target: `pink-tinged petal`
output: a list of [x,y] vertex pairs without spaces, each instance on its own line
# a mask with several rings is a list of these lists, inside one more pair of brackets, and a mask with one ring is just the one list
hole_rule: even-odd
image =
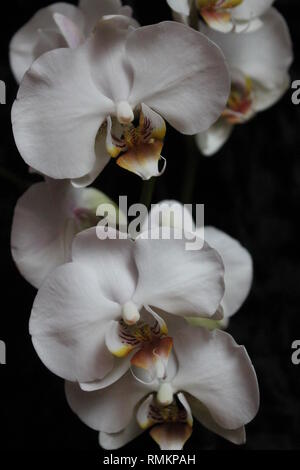
[[165,22],[155,25],[138,28],[130,34],[126,43],[126,52],[134,73],[133,85],[129,101],[133,106],[143,102],[156,111],[174,127],[184,134],[194,134],[207,129],[215,122],[225,107],[229,92],[229,77],[223,56],[219,49],[202,34],[184,25],[173,22]]
[[191,407],[193,415],[201,424],[209,430],[229,441],[240,446],[246,442],[246,435],[244,426],[233,430],[224,428],[217,424],[213,419],[207,408],[200,402],[196,399],[190,395],[186,395],[188,396],[188,401]]
[[69,263],[54,270],[47,278],[38,292],[33,307],[30,322],[30,332],[34,346],[40,358],[49,369],[56,374],[68,380],[83,382],[90,382],[101,378],[111,371],[114,364],[113,357],[106,348],[104,337],[106,326],[110,319],[118,317],[120,313],[120,307],[103,296],[100,289],[97,277],[93,269],[78,263]]
[[293,59],[292,45],[290,36],[287,25],[284,19],[273,7],[262,18],[264,26],[258,30],[239,35],[233,33],[225,34],[219,33],[203,26],[203,32],[221,48],[232,70],[238,70],[254,81],[257,81],[269,89],[282,86],[283,80],[286,76]]
[[170,239],[163,239],[159,231],[154,230],[150,233],[144,233],[136,240],[134,254],[139,275],[137,287],[133,299],[138,304],[147,304],[177,315],[210,317],[214,315],[224,294],[223,271],[223,264],[218,254],[205,244],[200,250],[190,251],[186,249],[186,241],[181,230],[170,229]]
[[80,387],[83,391],[90,392],[106,388],[110,386],[117,381],[129,370],[130,366],[130,356],[120,359],[115,359],[114,364],[112,369],[103,379],[90,382],[80,383]]
[[137,280],[137,272],[133,257],[134,243],[129,239],[122,239],[118,238],[119,234],[114,229],[109,229],[109,238],[99,240],[98,236],[101,230],[100,228],[92,228],[81,233],[75,238],[73,246],[72,255],[73,261],[86,265],[95,270],[98,278],[99,287],[104,296],[122,305],[129,301],[134,293]]
[[89,41],[76,49],[60,49],[46,53],[36,61],[24,78],[20,87],[17,99],[13,105],[12,116],[14,135],[17,145],[24,160],[31,166],[42,173],[55,178],[78,178],[84,176],[92,170],[96,162],[95,142],[98,131],[106,117],[114,108],[113,103],[101,93],[91,78],[90,66],[88,56]]
[[250,20],[257,17],[261,16],[266,13],[269,8],[271,7],[275,0],[243,0],[243,2],[237,7],[232,10],[232,15],[234,19],[241,20]]
[[113,202],[99,191],[93,188],[74,189],[68,180],[55,180],[47,179],[47,181],[35,184],[26,191],[17,203],[14,214],[11,239],[12,254],[16,264],[22,275],[32,284],[36,287],[40,286],[48,274],[56,267],[71,260],[71,249],[74,236],[80,231],[97,223],[96,210],[98,204]]
[[223,261],[225,268],[225,294],[222,300],[222,305],[224,313],[224,317],[228,318],[236,313],[241,307],[248,295],[251,287],[253,276],[253,262],[250,254],[239,242],[223,232],[213,227],[205,227],[205,241],[219,253]]
[[[104,389],[93,392],[85,392],[80,389],[79,385],[69,382],[66,383],[66,394],[68,402],[71,408],[85,424],[93,429],[107,433],[117,433],[122,431],[130,424],[135,408],[140,400],[149,393],[149,387],[136,381],[131,373],[127,373],[119,381]],[[126,396],[126,402],[123,401]]]
[[73,23],[71,19],[59,13],[54,13],[53,18],[56,24],[65,40],[68,47],[73,48],[77,47],[84,41],[84,37],[82,32],[77,25]]
[[107,450],[115,450],[120,448],[124,446],[139,436],[143,431],[138,425],[134,415],[132,419],[126,428],[118,433],[110,434],[103,432],[99,432],[99,442],[101,447]]
[[188,16],[190,14],[191,4],[191,0],[171,0],[167,0],[167,2],[170,7],[173,11],[182,15]]
[[160,424],[153,427],[150,432],[150,435],[154,441],[158,444],[161,450],[166,450],[171,451],[178,450],[182,450],[185,444],[192,434],[192,428],[188,424],[180,423],[166,423],[164,424]]
[[225,119],[221,118],[209,129],[205,132],[197,134],[196,138],[196,142],[199,149],[202,154],[207,157],[212,156],[220,150],[229,138],[233,130],[233,125],[228,123]]
[[[66,227],[67,215],[64,219],[63,209],[59,204],[59,198],[57,192],[53,192],[45,182],[41,182],[33,185],[24,193],[18,201],[15,210],[13,219],[11,239],[12,256],[19,270],[26,280],[36,287],[39,287],[46,277],[54,268],[67,261],[64,243],[64,232]],[[64,197],[62,191],[59,191],[62,198]],[[65,189],[68,185],[63,184]]]
[[178,372],[172,383],[174,390],[184,390],[204,404],[208,409],[214,421],[221,427],[232,430],[238,429],[252,420],[258,411],[259,403],[259,394],[256,374],[245,348],[237,345],[231,336],[221,330],[216,330],[212,333],[205,329],[186,326],[177,335],[173,336],[175,349],[179,365]]
[[[20,82],[25,74],[32,64],[39,56],[42,52],[46,52],[55,48],[62,47],[66,47],[67,45],[63,37],[60,33],[54,21],[53,16],[54,13],[59,13],[65,16],[69,19],[77,26],[80,31],[83,31],[84,25],[84,19],[82,14],[79,9],[72,5],[65,3],[56,3],[38,11],[13,37],[10,44],[10,61],[13,72],[17,81]],[[54,42],[50,42],[46,48],[41,48],[39,31],[44,30],[51,31],[57,33]]]

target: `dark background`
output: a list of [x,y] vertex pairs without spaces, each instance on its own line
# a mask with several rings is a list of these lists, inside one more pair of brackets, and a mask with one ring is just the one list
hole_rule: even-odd
[[[205,203],[207,224],[214,225],[240,240],[249,250],[254,258],[255,278],[251,294],[239,313],[232,320],[229,330],[240,344],[245,344],[254,364],[260,384],[261,406],[257,417],[247,428],[247,443],[244,449],[272,449],[283,450],[300,449],[300,368],[291,364],[291,343],[300,337],[300,261],[299,257],[300,175],[300,108],[291,104],[291,91],[278,105],[256,117],[252,122],[236,129],[231,139],[217,156],[210,159],[198,157],[194,195],[182,202]],[[97,433],[84,426],[69,409],[64,398],[63,381],[51,374],[43,365],[35,354],[28,332],[28,321],[35,290],[22,279],[13,264],[10,253],[10,230],[14,206],[18,198],[36,178],[28,175],[27,169],[14,144],[10,121],[10,109],[17,91],[8,63],[8,45],[13,33],[31,17],[35,11],[52,2],[40,0],[11,0],[1,11],[0,46],[0,79],[7,83],[7,105],[0,106],[0,221],[0,265],[1,289],[0,338],[7,343],[7,365],[0,365],[0,450],[56,451],[61,450],[98,450]],[[169,128],[164,153],[168,160],[167,172],[157,181],[153,203],[165,198],[181,199],[181,191],[185,148],[183,137]],[[97,181],[99,187],[117,200],[118,195],[128,194],[131,203],[139,200],[142,181],[111,163]],[[292,79],[300,79],[300,49],[299,0],[279,0],[274,3],[285,17],[290,27],[295,49],[295,62],[292,68]],[[136,18],[144,25],[170,18],[170,12],[164,0],[154,2],[140,1],[127,2],[135,5]],[[193,436],[184,449],[192,452],[203,449],[236,449],[232,445],[195,424]],[[150,452],[158,449],[146,434],[121,451],[120,455],[135,455],[138,450]]]

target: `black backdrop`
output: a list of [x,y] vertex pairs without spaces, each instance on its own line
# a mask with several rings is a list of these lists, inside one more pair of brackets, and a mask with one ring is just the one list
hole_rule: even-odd
[[[232,320],[229,330],[238,342],[246,345],[257,372],[261,391],[261,406],[258,416],[247,428],[248,440],[245,449],[300,449],[300,368],[291,364],[291,342],[300,338],[300,261],[299,257],[300,173],[300,109],[291,104],[291,92],[287,94],[278,105],[257,117],[247,125],[236,129],[230,141],[219,155],[209,160],[199,157],[196,184],[192,200],[183,202],[205,203],[207,224],[215,225],[240,240],[249,250],[254,258],[255,276],[252,292],[239,314]],[[64,397],[63,382],[48,371],[36,356],[28,334],[28,320],[35,291],[21,278],[11,260],[9,244],[13,209],[18,198],[36,177],[29,176],[25,165],[15,147],[10,126],[10,111],[17,89],[8,65],[8,44],[13,33],[30,18],[36,10],[51,3],[43,0],[11,0],[1,11],[0,46],[0,79],[7,83],[7,105],[0,105],[1,128],[0,151],[0,249],[1,289],[0,339],[7,343],[7,366],[0,365],[0,402],[1,450],[98,450],[97,433],[88,429],[69,410]],[[158,180],[154,196],[154,203],[165,198],[181,198],[183,138],[169,128],[164,153],[168,160],[167,172]],[[141,189],[141,180],[111,164],[97,181],[101,188],[117,200],[118,194],[128,194],[130,202],[138,201]],[[300,79],[299,34],[299,0],[278,0],[275,4],[289,22],[295,49],[295,62],[292,69],[292,79]],[[170,18],[170,12],[163,0],[152,2],[139,0],[125,3],[135,4],[136,16],[143,25]],[[186,446],[186,450],[217,449],[232,449],[233,446],[196,425],[193,436]],[[141,450],[154,451],[156,447],[148,436],[144,435],[126,448],[123,453],[129,455]]]

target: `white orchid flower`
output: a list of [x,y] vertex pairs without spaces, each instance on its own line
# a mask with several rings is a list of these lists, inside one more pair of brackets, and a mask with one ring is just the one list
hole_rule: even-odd
[[253,31],[260,28],[264,22],[262,17],[271,7],[275,0],[166,0],[178,19],[178,14],[181,21],[186,22],[186,18],[191,14],[192,10],[195,6],[201,17],[210,28],[225,33],[233,32],[236,33]]
[[179,131],[191,135],[207,129],[215,122],[224,108],[229,94],[229,78],[223,55],[213,43],[203,35],[180,23],[166,22],[136,29],[130,28],[130,19],[118,16],[99,22],[92,36],[83,44],[75,49],[58,49],[47,53],[37,59],[22,81],[12,112],[13,129],[16,142],[22,156],[30,166],[52,178],[61,179],[66,178],[76,180],[75,184],[86,185],[92,182],[112,157],[116,158],[119,165],[147,179],[161,172],[159,168],[160,154],[166,129],[164,119]]
[[76,47],[82,43],[92,31],[98,20],[105,16],[112,15],[122,15],[130,17],[132,13],[131,8],[127,6],[122,6],[121,0],[80,0],[78,7],[63,2],[55,3],[45,8],[41,9],[15,34],[11,41],[9,49],[10,61],[12,70],[17,81],[20,83],[24,75],[38,57],[44,53],[57,48]]
[[[112,204],[117,211],[117,206],[103,193],[93,188],[75,188],[66,180],[52,180],[47,177],[46,181],[34,184],[21,196],[16,205],[13,219],[11,239],[12,256],[23,277],[35,287],[39,288],[47,276],[54,268],[71,260],[71,248],[74,236],[78,233],[90,227],[96,226],[100,218],[96,216],[96,209],[101,203]],[[119,210],[120,223],[124,222],[124,216]]]
[[263,17],[264,25],[258,31],[250,32],[246,35],[222,34],[205,27],[202,31],[212,40],[221,47],[231,70],[232,85],[231,92],[226,108],[221,117],[208,131],[198,135],[196,140],[200,149],[204,155],[209,156],[217,152],[228,139],[235,125],[245,123],[257,113],[265,110],[274,105],[283,95],[289,87],[290,80],[288,71],[293,59],[292,44],[288,28],[284,18],[272,7]]
[[208,319],[189,319],[192,324],[210,327],[221,326],[227,326],[230,318],[239,310],[249,294],[253,278],[253,263],[250,253],[236,240],[217,228],[208,226],[202,227],[196,227],[190,210],[177,201],[171,200],[166,200],[154,205],[147,219],[143,223],[141,231],[152,230],[157,227],[171,227],[190,232],[196,233],[198,237],[204,237],[206,243],[216,250],[222,259],[225,270],[224,276],[225,288],[225,293],[219,308],[223,312],[224,318],[216,321]]
[[89,229],[76,236],[72,251],[72,262],[56,268],[46,279],[39,290],[33,306],[30,323],[30,331],[35,349],[46,366],[60,377],[81,383],[82,388],[89,390],[96,389],[113,382],[131,366],[138,377],[141,368],[151,377],[158,364],[166,363],[172,347],[172,340],[168,338],[167,325],[150,307],[178,316],[182,315],[221,319],[221,312],[216,312],[224,293],[223,264],[218,254],[206,244],[197,252],[186,251],[181,231],[174,229],[172,240],[157,238],[158,232],[154,230],[151,239],[144,238],[148,233],[141,236],[134,241],[122,238],[111,228],[107,228],[109,237],[105,239],[106,229],[97,227],[97,232],[101,239],[97,238],[95,229]]
[[[147,429],[150,429],[150,434],[162,450],[180,450],[192,433],[193,417],[209,430],[236,444],[243,444],[245,440],[245,425],[253,419],[259,407],[259,391],[255,372],[245,348],[237,345],[231,336],[224,332],[217,330],[213,333],[201,328],[194,328],[181,322],[179,329],[176,325],[173,332],[174,350],[168,365],[166,378],[162,379],[158,377],[151,383],[144,383],[135,379],[130,372],[124,375],[119,381],[104,389],[92,392],[84,392],[76,383],[66,382],[66,395],[70,406],[83,422],[94,430],[100,431],[99,442],[103,448],[113,450],[125,445]],[[124,396],[126,396],[126,406],[124,406]]]

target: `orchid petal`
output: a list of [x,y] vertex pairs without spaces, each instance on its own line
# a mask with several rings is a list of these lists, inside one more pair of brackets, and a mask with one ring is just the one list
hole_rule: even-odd
[[67,46],[71,48],[75,48],[79,46],[83,42],[84,38],[82,33],[78,27],[67,17],[59,13],[54,13],[53,18],[60,31],[66,42]]
[[90,67],[86,57],[89,41],[76,49],[60,49],[46,53],[36,61],[24,78],[20,87],[17,99],[13,105],[12,118],[15,140],[25,161],[34,168],[49,176],[56,178],[79,178],[90,172],[95,164],[95,142],[98,131],[107,114],[113,111],[113,103],[102,94],[91,79]]
[[221,427],[232,430],[240,428],[253,419],[257,412],[259,404],[259,395],[256,375],[245,348],[237,345],[231,336],[221,330],[216,330],[212,333],[205,329],[186,326],[174,339],[174,346],[179,364],[178,372],[172,383],[175,391],[184,390],[203,403],[208,409],[214,421]]
[[269,108],[279,101],[288,90],[289,89],[291,80],[289,75],[287,74],[283,76],[281,85],[279,84],[274,88],[268,88],[268,85],[265,86],[258,82],[254,83],[253,98],[253,108],[255,112],[263,111]]
[[109,198],[94,188],[74,189],[67,180],[57,181],[48,179],[47,182],[36,183],[26,191],[17,203],[13,220],[11,240],[13,258],[18,268],[27,281],[36,287],[40,286],[48,274],[56,267],[70,260],[71,247],[74,236],[80,230],[96,224],[96,207],[102,202],[110,202]]
[[213,155],[219,151],[223,146],[229,138],[233,130],[233,125],[229,123],[221,117],[210,129],[202,133],[197,134],[196,138],[196,142],[199,149],[203,155],[208,157]]
[[224,59],[219,49],[200,33],[184,25],[173,22],[165,22],[155,25],[139,28],[131,33],[126,42],[126,52],[134,73],[133,85],[129,101],[133,106],[143,102],[156,111],[176,129],[185,134],[195,134],[208,128],[214,123],[225,107],[229,92],[229,78]]
[[244,302],[248,295],[251,287],[253,276],[253,264],[251,256],[247,250],[237,241],[223,232],[213,227],[205,227],[205,239],[209,245],[213,247],[220,255],[223,261],[225,268],[225,294],[222,300],[222,305],[224,313],[224,317],[227,318],[235,314]]
[[[133,11],[132,7],[129,6],[129,5],[125,5],[121,7],[118,14],[120,15],[129,16],[127,17],[132,17]],[[135,20],[133,19],[132,20],[134,25]],[[137,26],[137,23],[136,24]]]
[[186,413],[186,421],[192,428],[193,424],[193,417],[192,413],[191,408],[188,401],[183,393],[178,393],[177,396],[177,398],[180,403],[183,407]]
[[138,304],[147,304],[177,315],[210,317],[214,315],[224,294],[223,275],[223,264],[217,253],[205,244],[201,250],[193,251],[186,250],[185,241],[182,231],[170,229],[171,238],[167,239],[157,239],[160,233],[156,230],[142,234],[136,239],[134,254],[139,276],[137,287],[133,299]]
[[191,2],[190,0],[167,0],[167,2],[171,9],[177,13],[187,16],[190,14]]
[[139,343],[134,341],[134,337],[127,338],[127,341],[124,341],[121,336],[122,332],[122,327],[118,321],[111,321],[109,326],[106,331],[106,345],[109,351],[115,356],[119,358],[123,358],[127,356]]
[[24,193],[18,201],[15,209],[12,228],[11,242],[13,259],[24,278],[34,286],[39,287],[46,277],[54,268],[67,261],[63,240],[65,224],[67,217],[63,220],[60,208],[58,204],[59,199],[56,192],[52,192],[46,183],[42,182],[33,185]]
[[213,419],[207,408],[203,404],[193,397],[189,395],[188,397],[188,401],[191,407],[193,416],[205,427],[209,430],[231,442],[238,445],[243,445],[246,441],[246,437],[245,430],[244,426],[237,429],[226,429],[217,424]]
[[[135,380],[131,373],[127,373],[117,382],[107,388],[93,392],[85,392],[80,389],[79,385],[70,382],[66,382],[66,394],[69,405],[75,414],[87,425],[93,429],[107,433],[117,433],[125,429],[130,423],[136,406],[141,399],[149,392],[149,388]],[[124,397],[126,397],[126,407],[124,401]]]
[[89,173],[79,178],[72,179],[72,183],[74,187],[85,187],[93,183],[98,176],[104,169],[110,160],[110,155],[107,154],[105,139],[101,128],[96,137],[95,144],[95,156],[96,158],[93,166]]
[[[107,119],[107,129],[105,143],[105,148],[108,155],[113,158],[117,158],[120,154],[126,145],[123,141],[121,137],[121,136],[123,132],[123,128],[117,123],[114,122],[114,130],[113,128],[113,124],[110,115]],[[114,131],[116,130],[120,136],[120,137],[113,134],[113,129]]]
[[150,394],[146,399],[142,401],[137,410],[136,417],[137,421],[139,425],[142,430],[145,430],[151,427],[155,422],[155,421],[152,417],[150,411],[154,398],[154,394]]
[[56,374],[68,380],[83,382],[90,382],[104,377],[113,367],[113,358],[106,348],[104,339],[106,322],[121,315],[119,306],[107,299],[101,294],[97,277],[93,269],[78,263],[69,263],[56,269],[49,275],[37,294],[33,307],[30,322],[30,332],[34,346],[40,358],[49,369]]
[[133,259],[133,254],[134,244],[131,240],[118,238],[119,234],[113,229],[108,229],[109,233],[109,238],[99,240],[98,236],[101,230],[99,227],[90,229],[80,233],[75,239],[73,244],[72,257],[73,261],[80,263],[94,269],[98,279],[98,285],[103,295],[115,302],[122,305],[130,300],[134,292],[137,280],[137,274]]
[[99,437],[99,442],[101,447],[107,450],[115,450],[120,448],[124,446],[139,436],[143,431],[137,424],[135,416],[134,415],[130,422],[126,428],[118,433],[110,434],[104,432],[100,432]]
[[266,13],[269,8],[271,7],[275,0],[245,0],[237,7],[232,10],[232,14],[233,18],[240,20],[250,20],[257,17],[261,16]]
[[[17,81],[20,82],[25,74],[32,64],[39,56],[41,52],[41,48],[39,44],[39,31],[44,30],[52,30],[60,33],[53,19],[53,13],[59,13],[65,16],[77,26],[80,31],[83,31],[84,23],[84,19],[82,14],[79,9],[72,5],[60,2],[62,3],[56,3],[40,10],[15,34],[10,43],[10,61],[13,72]],[[66,47],[66,43],[61,35],[57,35],[55,43],[49,44],[49,48],[44,49],[43,52],[46,52],[54,48],[61,47]]]
[[130,356],[120,359],[115,359],[114,364],[112,369],[103,379],[90,382],[80,383],[80,387],[83,391],[90,392],[106,388],[110,386],[117,381],[129,370],[130,366]]
[[120,11],[122,7],[122,4],[120,0],[79,0],[79,6],[80,10],[84,13],[86,24],[86,32],[91,33],[96,24],[103,16],[112,15],[116,15],[121,14]]
[[[123,16],[115,16],[108,19],[104,19],[99,22],[89,42],[88,52],[90,61],[89,65],[91,76],[93,81],[103,94],[116,104],[124,102],[127,103],[132,85],[132,71],[126,60],[126,53],[125,44],[129,34],[130,18]],[[115,114],[115,108],[113,112],[107,114]]]
[[284,19],[276,10],[272,8],[263,16],[264,26],[256,31],[240,35],[234,33],[230,33],[225,35],[212,30],[210,28],[203,26],[203,32],[222,49],[231,69],[238,70],[253,80],[261,83],[268,88],[281,87],[283,81],[286,77],[287,71],[293,60],[292,45],[290,36],[287,25]]

